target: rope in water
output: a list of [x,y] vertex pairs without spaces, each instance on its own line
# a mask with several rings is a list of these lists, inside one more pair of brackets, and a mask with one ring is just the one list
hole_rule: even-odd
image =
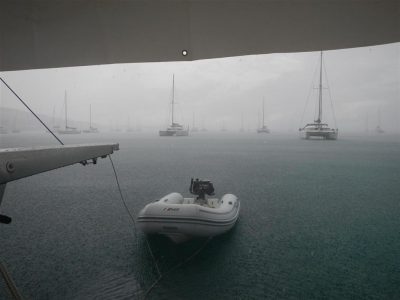
[[137,239],[137,234],[136,223],[133,216],[130,211],[127,205],[122,192],[118,177],[111,155],[108,155],[114,174],[114,175],[118,189],[121,201],[123,203],[124,207],[130,218],[133,225],[135,236],[136,241]]
[[[121,201],[122,202],[125,209],[129,216],[132,223],[134,229],[134,233],[135,241],[137,249],[138,251],[138,244],[137,231],[136,222],[125,201],[119,181],[118,174],[117,174],[115,166],[111,157],[111,155],[108,155],[110,160],[116,182],[120,197]],[[150,245],[148,242],[147,238],[145,239],[147,248],[150,254],[159,277],[163,276],[162,275]]]
[[23,299],[10,275],[7,270],[5,266],[0,261],[0,273],[1,273],[6,284],[13,298],[13,299],[18,300]]

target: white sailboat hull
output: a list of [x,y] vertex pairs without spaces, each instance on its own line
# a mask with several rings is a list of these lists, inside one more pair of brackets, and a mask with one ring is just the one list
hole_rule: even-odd
[[200,204],[193,198],[184,198],[180,193],[171,193],[158,201],[147,205],[140,213],[138,219],[138,224],[140,229],[147,234],[160,234],[166,236],[175,242],[179,243],[197,237],[212,237],[226,232],[234,226],[238,218],[240,209],[240,203],[237,197],[231,194],[224,195],[221,199],[208,199],[206,203]]

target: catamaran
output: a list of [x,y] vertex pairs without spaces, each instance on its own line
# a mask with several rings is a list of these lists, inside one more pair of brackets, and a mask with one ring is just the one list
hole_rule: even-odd
[[321,50],[320,55],[320,69],[319,84],[318,91],[319,89],[318,98],[318,116],[316,120],[312,123],[306,124],[303,128],[299,128],[299,130],[301,137],[307,139],[314,138],[320,138],[330,140],[336,140],[338,136],[338,129],[330,128],[327,123],[323,123],[322,120],[322,79],[323,57],[323,53]]
[[58,132],[60,134],[80,134],[81,132],[81,131],[74,127],[68,126],[67,106],[67,92],[66,90],[64,96],[65,114],[65,129],[59,129]]
[[175,103],[174,98],[174,76],[173,74],[173,79],[172,96],[172,100],[171,104],[172,106],[171,113],[172,111],[171,118],[171,125],[166,128],[168,129],[164,130],[160,130],[159,133],[160,136],[188,136],[189,132],[188,128],[184,129],[183,125],[179,125],[181,124],[175,122],[174,117],[174,107]]

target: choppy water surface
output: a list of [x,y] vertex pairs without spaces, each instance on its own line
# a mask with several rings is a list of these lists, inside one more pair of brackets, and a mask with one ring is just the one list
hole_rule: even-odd
[[[336,141],[305,141],[292,136],[244,134],[232,135],[200,134],[185,138],[161,138],[154,135],[121,133],[114,135],[84,135],[63,138],[69,143],[117,141],[122,148],[113,157],[128,206],[135,215],[145,204],[173,191],[187,194],[191,176],[212,179],[218,196],[232,192],[240,198],[242,207],[239,221],[231,233],[212,239],[197,256],[183,266],[168,273],[149,294],[150,299],[185,299],[328,298],[332,299],[357,298],[395,299],[400,297],[400,137],[343,137]],[[103,159],[95,166],[76,165],[27,178],[8,184],[1,211],[13,217],[12,225],[1,225],[0,246],[1,259],[7,266],[22,294],[29,299],[117,299],[140,298],[158,276],[142,234],[135,239],[132,224],[120,201],[109,159]],[[206,242],[200,240],[177,246],[165,239],[156,237],[148,239],[162,273],[167,271],[189,256]],[[29,144],[53,143],[49,137],[12,135],[1,137],[1,147]]]

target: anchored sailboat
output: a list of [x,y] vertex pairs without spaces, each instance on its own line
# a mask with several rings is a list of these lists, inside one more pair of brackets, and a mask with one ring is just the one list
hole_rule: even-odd
[[177,124],[174,120],[174,104],[175,106],[174,97],[174,76],[173,74],[173,78],[172,97],[172,101],[171,103],[172,107],[171,112],[172,110],[171,119],[171,125],[166,128],[168,129],[164,130],[160,130],[159,133],[160,136],[188,136],[189,132],[189,130],[188,129],[184,129],[183,126],[178,123]]
[[59,129],[58,132],[60,134],[80,134],[81,132],[81,131],[74,127],[68,126],[68,122],[67,107],[67,91],[65,91],[64,99],[65,111],[65,129]]
[[265,124],[265,108],[264,99],[263,97],[262,108],[263,108],[262,113],[262,127],[261,127],[257,129],[257,133],[270,133],[270,131]]
[[378,124],[375,130],[376,132],[376,133],[380,134],[384,133],[384,131],[381,127],[381,118],[380,109],[378,112]]
[[323,57],[323,53],[321,50],[320,57],[320,69],[319,84],[318,91],[319,89],[318,100],[318,118],[312,123],[306,124],[303,128],[299,128],[300,133],[303,138],[308,139],[313,137],[327,139],[332,140],[336,140],[338,136],[338,129],[330,128],[327,123],[322,123],[322,79]]
[[84,133],[97,133],[99,132],[98,129],[92,126],[92,116],[91,103],[90,106],[90,116],[89,129],[83,130]]

